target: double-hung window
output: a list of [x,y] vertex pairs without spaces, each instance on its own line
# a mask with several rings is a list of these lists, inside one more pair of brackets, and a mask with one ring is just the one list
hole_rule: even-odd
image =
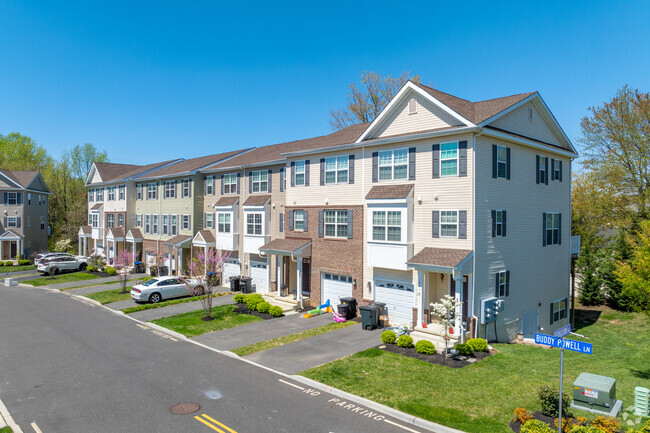
[[46,217],[42,216],[40,218],[40,230],[45,230],[45,218]]
[[142,214],[137,214],[136,217],[136,227],[142,227],[143,223],[142,218]]
[[305,162],[304,160],[302,161],[296,161],[295,164],[295,185],[298,186],[304,186],[305,184],[305,172],[306,174],[305,166]]
[[107,188],[107,200],[110,201],[115,201],[116,197],[116,187],[112,186]]
[[508,295],[508,288],[509,278],[508,271],[500,271],[497,275],[497,297],[504,297]]
[[119,227],[123,227],[124,225],[124,214],[118,214],[118,225]]
[[18,226],[18,217],[7,217],[7,227],[12,227],[14,228]]
[[142,184],[138,184],[136,188],[136,199],[138,200],[142,200],[143,198],[143,186]]
[[190,215],[189,215],[185,214],[187,215],[182,215],[182,227],[181,225],[182,230],[190,230]]
[[205,228],[209,228],[210,229],[214,228],[214,213],[206,213],[205,216]]
[[502,210],[493,210],[492,213],[493,222],[492,231],[492,237],[502,237],[506,236],[506,211]]
[[27,199],[28,205],[31,205],[31,193],[28,193],[27,195]]
[[552,171],[553,169],[553,174],[552,179],[555,180],[560,180],[561,182],[561,160],[558,160],[554,159],[553,162]]
[[497,145],[496,156],[496,177],[502,179],[507,179],[507,147],[499,145]]
[[7,204],[10,205],[17,205],[18,203],[18,193],[16,192],[8,192],[7,195]]
[[107,217],[107,227],[110,228],[114,228],[115,217],[114,214],[108,214]]
[[223,186],[224,194],[236,194],[237,192],[237,174],[235,173],[231,173],[229,174],[225,174],[223,178]]
[[458,211],[440,211],[440,231],[441,237],[458,237]]
[[104,189],[102,188],[97,188],[96,191],[96,201],[103,201],[104,199]]
[[176,198],[176,182],[174,181],[165,181],[164,184],[164,198],[167,199],[172,199]]
[[441,168],[440,172],[442,177],[447,176],[458,176],[458,142],[453,142],[451,143],[442,143],[440,146],[440,160]]
[[119,188],[119,200],[124,200],[125,198],[125,185],[120,185]]
[[94,189],[89,189],[88,192],[88,200],[89,202],[93,202],[94,200]]
[[348,238],[348,210],[325,210],[324,215],[325,237]]
[[205,184],[204,188],[205,192],[205,195],[214,195],[214,176],[206,176],[205,179]]
[[401,211],[373,211],[373,241],[378,241],[401,242],[402,238]]
[[546,213],[545,220],[545,245],[553,245],[560,244],[560,213]]
[[154,234],[158,234],[158,229],[159,215],[155,214],[157,215],[152,215],[152,233]]
[[556,301],[551,304],[552,312],[552,323],[567,318],[567,302],[566,298],[561,300]]
[[144,230],[145,228],[145,233],[148,234],[151,232],[151,216],[149,215],[145,215],[145,223]]
[[251,235],[263,235],[262,226],[262,213],[247,213],[247,229],[246,234]]
[[548,184],[548,174],[547,170],[548,164],[548,158],[544,156],[539,156],[539,184]]
[[217,232],[220,233],[231,233],[231,214],[222,212],[223,213],[217,213]]
[[167,215],[162,215],[162,234],[164,235],[168,235],[169,233],[169,216]]
[[297,231],[305,231],[305,211],[303,210],[295,210],[294,213],[294,230]]
[[379,152],[379,180],[391,180],[406,179],[408,174],[408,149],[397,149],[393,150],[383,151]]
[[170,235],[173,236],[177,235],[178,233],[178,216],[176,215],[171,215],[170,218],[171,222],[170,226]]
[[349,158],[348,154],[343,156],[325,158],[325,184],[348,183],[348,174]]
[[252,193],[264,192],[268,192],[268,170],[262,170],[260,171],[254,171],[251,173],[252,179]]
[[187,198],[191,196],[190,187],[191,189],[191,180],[189,179],[183,179],[182,182],[182,198]]
[[147,185],[147,200],[157,200],[158,196],[157,195],[158,189],[158,185],[155,183],[150,183],[148,184]]

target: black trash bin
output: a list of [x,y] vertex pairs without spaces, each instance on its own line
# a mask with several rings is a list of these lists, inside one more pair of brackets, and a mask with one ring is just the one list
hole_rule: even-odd
[[145,267],[143,262],[139,261],[135,261],[134,264],[134,273],[144,273],[145,271]]
[[384,327],[387,326],[388,317],[387,316],[386,303],[373,301],[372,304],[378,307],[378,326]]
[[219,282],[219,274],[214,272],[208,272],[207,275],[207,280],[210,286],[212,286],[212,287],[220,285]]
[[169,268],[166,266],[161,266],[160,268],[159,266],[160,273],[159,271],[159,276],[168,276],[169,274]]
[[230,282],[230,287],[231,291],[235,292],[236,291],[240,291],[241,289],[240,284],[241,280],[240,277],[231,277]]
[[366,330],[372,330],[378,327],[379,308],[376,305],[370,304],[368,305],[359,306],[359,310],[361,315],[362,321],[362,328]]
[[337,313],[343,317],[347,318],[349,314],[349,305],[347,304],[338,304],[337,307]]
[[244,294],[245,293],[251,293],[252,291],[252,278],[248,277],[246,278],[241,278],[240,286]]
[[348,311],[348,315],[345,318],[349,320],[355,318],[357,315],[357,300],[353,297],[343,297],[345,298],[340,298],[341,303],[344,305],[349,305]]

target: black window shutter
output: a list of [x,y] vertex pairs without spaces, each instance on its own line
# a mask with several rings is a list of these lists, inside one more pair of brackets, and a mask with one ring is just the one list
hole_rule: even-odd
[[293,231],[294,229],[294,212],[293,210],[289,210],[288,212],[289,218],[289,225],[288,229],[289,231]]
[[281,213],[279,215],[279,232],[284,232],[284,215],[285,214]]
[[240,173],[237,173],[236,180],[236,191],[238,195],[240,192]]
[[[208,176],[205,176],[204,179],[204,195],[207,195],[207,182]],[[149,199],[149,195],[147,192],[147,199]]]
[[323,237],[324,229],[324,211],[319,209],[318,214],[318,237],[322,238]]
[[189,214],[188,219],[189,230],[192,231],[192,216],[190,215]]
[[353,154],[349,155],[348,170],[349,185],[350,184],[354,184],[354,169],[355,155]]
[[4,217],[4,227],[6,230],[8,219],[8,217]]
[[378,152],[373,152],[372,155],[372,182],[374,183],[378,182],[379,177],[378,174],[378,169],[379,171],[378,164]]
[[492,147],[492,176],[493,178],[497,178],[497,153],[498,149],[497,145],[493,144]]
[[507,213],[504,209],[502,212],[502,237],[506,237],[506,226],[507,228],[506,215]]
[[353,238],[353,210],[348,208],[347,213],[347,236],[348,240]]
[[310,184],[310,160],[306,160],[305,163],[305,186],[309,186]]
[[221,174],[220,178],[221,182],[221,195],[224,195],[225,191],[224,176],[224,174]]
[[459,223],[458,228],[458,238],[461,239],[466,239],[467,237],[467,212],[466,210],[462,210],[458,212],[458,219]]
[[549,159],[547,156],[545,159],[545,184],[548,185],[549,177],[548,172],[549,174]]
[[491,212],[492,224],[492,237],[496,237],[496,210],[492,210]]
[[294,187],[295,185],[295,161],[292,161],[291,164],[291,179],[290,183],[291,187]]
[[21,204],[22,194],[23,193],[18,192],[16,195],[17,205],[20,205]]
[[21,226],[21,217],[17,217],[16,219],[17,223],[17,226],[15,227],[20,228]]
[[540,182],[540,159],[539,155],[536,155],[536,183],[539,184]]
[[286,168],[284,167],[283,166],[280,170],[280,192],[284,192],[285,188],[285,174]]
[[562,227],[561,214],[562,213],[558,214],[558,244],[561,245],[562,237]]
[[252,172],[248,172],[249,184],[249,193],[252,193],[253,191],[253,179]]
[[550,305],[550,322],[548,323],[552,324],[554,323],[553,306],[553,302],[551,302]]
[[459,177],[467,177],[467,142],[468,141],[464,140],[459,142]]
[[304,212],[304,231],[307,232],[308,230],[308,223],[309,219],[308,216],[308,212],[306,209]]
[[547,245],[546,236],[546,215],[547,215],[544,211],[543,216],[543,231],[542,229],[543,237],[543,246],[545,246]]
[[559,162],[559,179],[558,179],[561,183],[562,181],[562,162],[561,160],[557,161]]
[[416,160],[416,147],[412,147],[408,149],[409,159],[409,180],[415,180],[416,178],[416,164],[415,166]]
[[510,179],[510,160],[511,162],[510,156],[511,150],[508,146],[508,148],[506,148],[507,159],[506,168],[506,177],[509,181]]
[[509,296],[509,288],[510,276],[510,272],[508,269],[506,272],[506,281],[505,296]]
[[320,161],[320,184],[321,186],[325,184],[325,158],[321,158]]
[[433,160],[432,177],[435,178],[440,178],[440,144],[435,144],[432,146],[433,156]]
[[271,193],[272,191],[272,170],[270,169],[268,170],[267,181],[267,192]]
[[439,219],[440,215],[439,211],[432,211],[432,237],[434,238],[438,238],[440,237],[439,226]]
[[4,204],[7,205],[8,203],[8,193],[6,192],[4,192]]
[[189,182],[189,196],[191,199],[192,195],[192,191],[193,179],[190,179]]
[[551,170],[551,181],[556,180],[555,177],[554,163],[555,161],[552,157],[551,159],[551,164],[550,162]]
[[495,296],[498,297],[499,297],[500,293],[499,292],[500,274],[498,271],[495,275],[496,276],[495,283]]

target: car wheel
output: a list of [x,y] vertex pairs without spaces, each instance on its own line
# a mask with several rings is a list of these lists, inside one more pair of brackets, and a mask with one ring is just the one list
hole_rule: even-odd
[[60,274],[59,273],[59,269],[55,267],[55,268],[52,269],[54,275]]
[[86,270],[87,266],[87,264],[85,263],[81,263],[79,269],[79,270],[83,272],[84,271]]
[[161,301],[161,295],[158,293],[154,293],[150,296],[149,301],[151,303],[157,303]]

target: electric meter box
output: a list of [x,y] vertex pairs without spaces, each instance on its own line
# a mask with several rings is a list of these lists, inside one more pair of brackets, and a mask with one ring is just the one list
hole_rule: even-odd
[[581,373],[573,384],[573,395],[574,401],[571,407],[599,410],[605,412],[609,412],[613,409],[617,402],[616,397],[616,380],[612,378],[588,373]]

